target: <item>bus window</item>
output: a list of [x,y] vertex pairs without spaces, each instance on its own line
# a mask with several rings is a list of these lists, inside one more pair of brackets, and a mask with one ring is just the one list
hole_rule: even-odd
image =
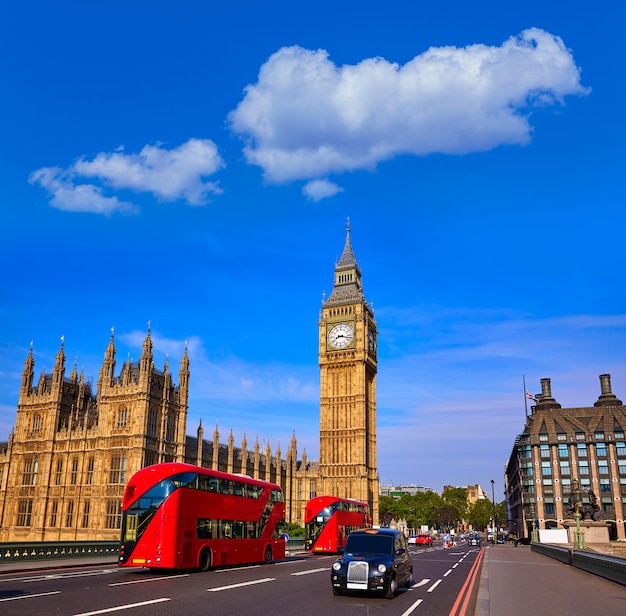
[[216,534],[216,521],[209,519],[197,519],[197,529],[196,533],[198,539],[208,539],[215,538]]

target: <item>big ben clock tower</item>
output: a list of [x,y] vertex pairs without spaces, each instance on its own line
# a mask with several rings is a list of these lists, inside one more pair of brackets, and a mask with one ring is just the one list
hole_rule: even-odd
[[320,478],[324,494],[370,502],[374,525],[378,523],[378,478],[376,458],[376,412],[377,334],[373,308],[365,301],[362,290],[361,273],[353,254],[350,237],[350,224],[348,219],[345,245],[340,261],[336,264],[332,294],[323,302],[319,327],[320,404]]

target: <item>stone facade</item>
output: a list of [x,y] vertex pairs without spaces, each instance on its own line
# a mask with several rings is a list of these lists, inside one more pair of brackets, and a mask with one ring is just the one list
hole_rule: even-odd
[[374,522],[378,521],[379,480],[376,461],[376,406],[377,332],[373,309],[365,300],[362,289],[361,273],[353,253],[350,237],[350,227],[348,222],[346,239],[342,255],[335,268],[333,291],[322,306],[319,325],[320,409],[320,483],[325,494],[369,502]]
[[600,507],[612,539],[626,539],[626,406],[611,392],[610,375],[600,375],[601,394],[592,407],[564,408],[552,397],[550,379],[541,379],[542,393],[535,396],[535,402],[522,433],[516,440],[506,468],[505,487],[508,511],[509,531],[518,533],[520,537],[530,537],[534,524],[537,529],[563,528],[572,514],[566,510],[577,479],[583,492],[582,507],[592,502]]
[[[0,443],[0,541],[119,540],[122,495],[126,481],[143,466],[175,460],[231,473],[241,473],[282,485],[287,507],[287,521],[303,525],[304,507],[309,498],[326,494],[369,501],[376,522],[378,515],[378,478],[376,466],[376,349],[373,311],[362,298],[361,275],[351,250],[349,227],[343,256],[335,270],[335,289],[323,306],[320,323],[320,461],[308,461],[305,450],[299,461],[295,433],[283,460],[279,445],[273,453],[268,442],[262,449],[257,439],[250,449],[245,434],[241,446],[235,446],[232,430],[225,445],[216,426],[212,440],[205,440],[201,423],[195,436],[186,435],[190,370],[188,354],[185,348],[175,386],[167,359],[162,371],[154,366],[150,327],[138,362],[125,361],[116,376],[116,352],[113,330],[107,347],[95,390],[75,366],[67,378],[63,340],[51,374],[42,372],[36,384],[32,347],[24,364],[15,427],[7,443]],[[327,337],[331,328],[340,323],[351,326],[354,339],[342,349],[331,347]]]

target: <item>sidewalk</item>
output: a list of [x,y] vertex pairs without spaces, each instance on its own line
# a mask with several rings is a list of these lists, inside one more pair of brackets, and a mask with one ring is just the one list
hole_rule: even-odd
[[587,614],[595,614],[603,616],[623,616],[626,612],[626,587],[532,551],[530,546],[497,545],[486,547],[484,556],[476,606],[475,616],[553,616]]

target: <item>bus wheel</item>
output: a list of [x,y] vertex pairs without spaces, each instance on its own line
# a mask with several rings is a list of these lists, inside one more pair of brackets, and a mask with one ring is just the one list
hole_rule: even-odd
[[211,565],[211,556],[210,551],[208,547],[204,547],[200,552],[199,561],[199,570],[203,572],[208,571]]
[[268,564],[272,562],[272,550],[271,546],[266,546],[264,554],[264,563]]

